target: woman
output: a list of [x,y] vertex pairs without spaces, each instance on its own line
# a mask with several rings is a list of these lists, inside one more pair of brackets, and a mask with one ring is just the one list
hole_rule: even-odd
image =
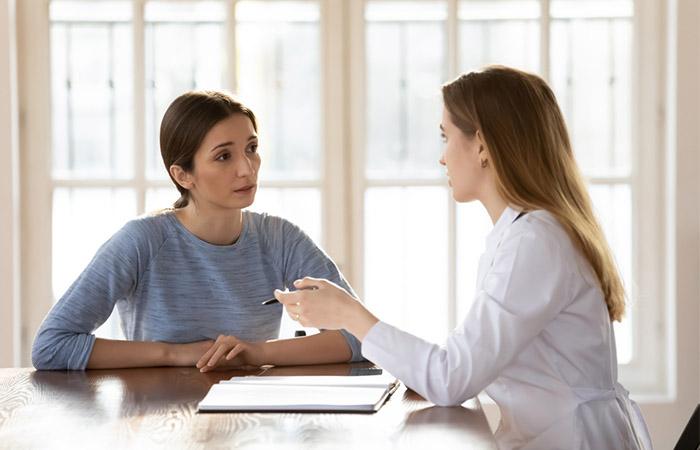
[[[161,153],[167,170],[181,195],[174,208],[130,221],[100,248],[92,261],[45,318],[33,344],[32,359],[36,369],[71,369],[155,366],[194,366],[212,346],[215,341],[241,344],[247,351],[238,358],[226,360],[227,365],[310,364],[360,360],[359,342],[345,331],[326,331],[309,337],[265,342],[278,337],[282,305],[261,305],[275,290],[308,273],[330,279],[352,292],[334,263],[297,227],[281,218],[244,211],[254,200],[261,161],[258,151],[257,123],[252,111],[226,94],[215,92],[190,92],[179,97],[170,105],[163,118],[160,136]],[[98,339],[91,333],[110,316],[116,304],[127,341]]]
[[501,448],[546,449],[651,449],[651,443],[640,411],[617,380],[617,363],[612,321],[621,319],[624,311],[624,290],[611,253],[593,213],[590,200],[575,161],[563,119],[552,91],[540,77],[503,67],[490,67],[481,72],[464,75],[443,87],[444,110],[441,127],[446,147],[440,163],[445,166],[456,202],[481,201],[494,223],[479,265],[476,298],[464,321],[449,337],[445,346],[435,345],[380,321],[348,292],[330,281],[308,278],[294,282],[296,287],[317,289],[275,294],[291,317],[305,326],[347,330],[362,341],[362,355],[397,376],[409,387],[438,405],[458,405],[485,389],[501,408],[501,423],[496,435]]

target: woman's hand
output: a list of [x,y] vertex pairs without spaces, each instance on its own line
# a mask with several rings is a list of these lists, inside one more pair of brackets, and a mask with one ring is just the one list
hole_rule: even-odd
[[304,279],[295,281],[294,286],[299,290],[291,292],[275,291],[273,296],[284,305],[290,317],[305,327],[312,327],[322,329],[345,329],[362,340],[371,327],[378,322],[377,318],[370,313],[358,300],[353,297],[343,288],[328,280],[305,277]]
[[164,344],[167,346],[166,355],[166,365],[175,366],[194,366],[204,352],[207,352],[215,342],[212,340],[205,340],[183,344]]
[[241,340],[233,336],[220,335],[210,348],[197,361],[196,366],[202,373],[223,367],[231,367],[252,366],[259,367],[265,363],[264,348],[264,343],[253,343]]

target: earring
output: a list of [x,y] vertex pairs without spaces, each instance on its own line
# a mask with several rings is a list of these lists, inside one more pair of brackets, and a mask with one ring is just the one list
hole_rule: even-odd
[[488,160],[481,160],[481,163],[480,164],[482,168],[486,168],[488,164]]

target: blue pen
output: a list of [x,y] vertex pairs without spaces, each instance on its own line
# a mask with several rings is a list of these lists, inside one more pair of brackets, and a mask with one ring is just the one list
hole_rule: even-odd
[[[278,303],[280,302],[277,299],[273,297],[273,298],[266,300],[262,302],[262,305],[268,305]],[[317,288],[316,286],[312,286],[310,287],[306,287],[298,289],[299,290],[316,290]],[[284,292],[288,292],[290,291],[286,288]]]

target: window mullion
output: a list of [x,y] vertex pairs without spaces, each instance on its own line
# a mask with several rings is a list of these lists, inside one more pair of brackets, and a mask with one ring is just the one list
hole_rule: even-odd
[[237,0],[227,0],[225,30],[226,41],[225,48],[227,54],[226,63],[227,61],[226,72],[226,81],[228,89],[235,93],[238,93],[237,67],[237,62],[236,57],[237,53],[236,48],[236,6]]
[[447,5],[447,22],[446,26],[447,38],[447,78],[452,79],[459,75],[459,34],[458,29],[459,25],[458,10],[458,0],[448,0]]
[[109,23],[107,26],[108,37],[107,41],[108,61],[108,77],[109,99],[109,161],[111,174],[114,175],[117,164],[116,159],[117,150],[116,147],[116,134],[115,130],[117,125],[116,116],[116,102],[114,73],[115,67],[114,61],[116,51],[114,41],[114,33],[115,23]]
[[366,78],[364,0],[350,1],[348,10],[350,43],[349,54],[348,80],[350,109],[350,142],[348,146],[351,175],[347,184],[352,194],[351,199],[351,209],[352,213],[350,222],[352,227],[351,240],[351,272],[349,278],[360,297],[364,297],[364,202],[366,183],[364,164],[365,154],[365,126],[366,102],[365,79]]
[[352,270],[350,264],[349,240],[350,230],[348,226],[349,212],[347,208],[337,207],[346,203],[350,186],[347,181],[350,177],[346,162],[349,147],[346,136],[348,115],[346,105],[349,98],[346,91],[346,69],[350,66],[345,48],[347,32],[346,17],[346,2],[342,0],[320,0],[320,23],[322,83],[321,100],[321,114],[322,146],[323,150],[321,163],[323,168],[321,176],[322,220],[321,237],[324,247],[345,272]]
[[71,24],[65,24],[66,44],[66,90],[66,112],[68,161],[68,168],[71,172],[75,167],[75,141],[73,133],[74,129],[73,120],[72,92],[73,92],[71,47],[72,41],[72,36],[73,28]]
[[550,10],[550,0],[540,0],[540,72],[543,78],[549,83],[550,77],[550,29],[551,25]]
[[137,205],[137,213],[142,214],[145,210],[146,186],[146,174],[145,117],[145,85],[146,81],[145,68],[145,39],[144,0],[134,0],[132,26],[133,30],[133,111],[134,141],[133,146],[134,152],[134,185],[136,189]]
[[[457,324],[457,301],[457,244],[456,203],[452,198],[451,192],[447,188],[446,195],[448,217],[447,222],[448,226],[447,235],[447,256],[448,280],[447,319],[448,331],[454,329]],[[449,80],[455,78],[459,73],[459,31],[458,0],[448,0],[447,5],[447,71]],[[441,184],[445,185],[443,179]]]

